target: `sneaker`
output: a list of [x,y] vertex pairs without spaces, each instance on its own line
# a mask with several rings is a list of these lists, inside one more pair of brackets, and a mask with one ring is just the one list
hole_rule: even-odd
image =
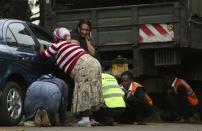
[[69,122],[69,126],[78,126],[87,127],[91,127],[91,121],[89,120],[84,120],[82,119],[76,122],[70,123]]
[[41,122],[42,126],[50,126],[50,123],[47,111],[43,109],[42,111],[41,118]]
[[77,122],[77,125],[80,126],[87,127],[91,127],[91,121],[90,120],[88,121],[81,120]]
[[36,125],[34,121],[26,121],[25,123],[24,121],[24,126],[35,127]]
[[51,125],[56,126],[62,126],[60,125],[64,123],[60,123],[60,120],[57,112],[56,114],[52,115],[49,116],[49,118]]
[[37,109],[37,111],[34,118],[34,122],[36,126],[41,126],[42,124],[41,116],[42,114],[42,110],[41,109]]

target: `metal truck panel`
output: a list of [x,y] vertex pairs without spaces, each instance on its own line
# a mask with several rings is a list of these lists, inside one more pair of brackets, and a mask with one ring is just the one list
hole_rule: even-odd
[[[70,29],[74,28],[79,20],[79,19],[86,18],[91,20],[93,25],[93,30],[92,32],[93,36],[93,40],[96,46],[120,45],[124,45],[128,44],[135,45],[138,43],[139,32],[138,28],[140,24],[165,24],[178,21],[178,18],[175,13],[176,7],[176,3],[169,3],[165,4],[135,5],[127,6],[109,7],[86,9],[60,11],[56,12],[56,19],[57,25],[66,27]],[[178,23],[175,23],[176,29],[178,29]]]

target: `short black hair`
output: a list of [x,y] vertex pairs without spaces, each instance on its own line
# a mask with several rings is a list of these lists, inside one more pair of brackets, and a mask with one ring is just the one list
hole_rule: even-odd
[[133,79],[133,75],[130,71],[126,71],[121,74],[121,79],[124,75],[128,76],[129,79]]
[[90,21],[86,19],[80,19],[78,23],[77,28],[82,28],[80,27],[84,24],[87,24],[89,27],[91,31],[92,29],[92,25]]

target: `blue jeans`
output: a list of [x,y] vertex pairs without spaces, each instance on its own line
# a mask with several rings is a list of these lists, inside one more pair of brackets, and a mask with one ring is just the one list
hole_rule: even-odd
[[27,120],[33,119],[38,108],[44,108],[48,113],[53,114],[58,113],[58,111],[60,107],[62,98],[61,96],[61,92],[57,85],[49,82],[37,81],[36,81],[28,88],[25,99],[25,104],[24,109],[25,107],[25,113]]

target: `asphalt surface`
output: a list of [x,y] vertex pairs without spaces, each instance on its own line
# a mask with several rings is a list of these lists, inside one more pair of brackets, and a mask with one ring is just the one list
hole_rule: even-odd
[[0,131],[202,131],[202,124],[187,124],[163,123],[150,123],[146,125],[124,125],[108,126],[90,127],[26,127],[22,126],[10,127],[0,127]]

